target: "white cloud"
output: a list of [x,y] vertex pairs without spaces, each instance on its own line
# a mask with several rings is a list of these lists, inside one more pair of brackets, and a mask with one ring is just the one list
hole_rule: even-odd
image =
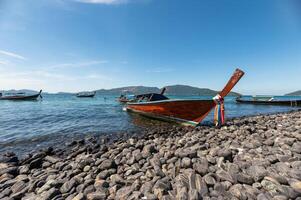
[[26,60],[26,58],[20,55],[15,53],[2,50],[0,50],[0,54],[14,58],[21,59],[22,60]]
[[112,79],[106,76],[99,74],[90,74],[86,76],[83,78],[90,79],[99,79],[111,81]]
[[0,60],[0,65],[8,65],[8,62],[6,61]]
[[83,3],[98,4],[108,4],[106,5],[113,4],[119,4],[126,3],[129,1],[127,0],[75,0],[75,1]]

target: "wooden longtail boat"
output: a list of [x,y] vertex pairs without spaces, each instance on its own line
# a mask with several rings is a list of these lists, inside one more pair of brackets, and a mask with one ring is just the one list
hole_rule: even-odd
[[261,99],[255,98],[247,100],[249,99],[236,98],[236,102],[246,104],[266,105],[270,105],[285,106],[301,106],[301,100],[275,100],[274,98],[266,99]]
[[43,98],[42,97],[41,95],[42,91],[41,89],[38,94],[30,95],[26,95],[23,93],[18,93],[6,96],[2,96],[1,92],[0,94],[0,100],[35,100],[39,97]]
[[[136,102],[126,104],[125,110],[132,112],[138,113],[149,117],[163,120],[168,121],[172,121],[180,123],[184,125],[191,125],[196,126],[208,115],[212,108],[214,108],[216,104],[216,100],[207,100],[175,99],[170,99],[162,94],[150,93],[151,94],[137,95],[136,98],[141,99]],[[222,91],[219,93],[219,97],[222,99],[227,95],[245,73],[239,69],[236,70]]]
[[91,97],[91,98],[95,96],[96,92],[95,91],[93,92],[85,92],[77,93],[76,96],[80,98],[82,98]]

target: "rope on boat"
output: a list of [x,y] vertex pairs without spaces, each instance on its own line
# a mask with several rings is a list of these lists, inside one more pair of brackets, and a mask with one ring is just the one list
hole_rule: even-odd
[[216,126],[220,126],[224,124],[225,122],[225,118],[224,114],[225,110],[224,104],[224,100],[218,93],[213,99],[216,105],[215,107],[214,118],[214,122]]

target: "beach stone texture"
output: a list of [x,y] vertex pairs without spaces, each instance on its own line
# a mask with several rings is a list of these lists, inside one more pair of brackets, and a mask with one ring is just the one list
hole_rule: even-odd
[[112,140],[108,138],[90,137],[75,141],[69,141],[63,148],[48,148],[19,158],[12,152],[8,152],[0,156],[0,199],[45,200],[59,199],[76,200],[91,200],[118,199],[122,200],[147,199],[171,200],[224,199],[234,199],[283,200],[296,199],[301,200],[301,110],[292,112],[231,119],[223,127],[201,126],[196,128],[171,125],[167,127],[156,127],[128,137],[122,137]]

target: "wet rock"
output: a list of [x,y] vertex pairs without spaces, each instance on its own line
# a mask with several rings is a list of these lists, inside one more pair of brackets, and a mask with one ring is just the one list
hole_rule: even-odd
[[43,167],[42,166],[43,159],[39,157],[39,158],[32,160],[29,165],[29,169],[39,168]]
[[60,159],[52,156],[47,156],[43,159],[46,161],[53,164],[57,163]]
[[11,166],[11,168],[9,165],[8,167],[0,169],[0,176],[7,173],[8,174],[10,174],[14,176],[18,175],[18,167]]

